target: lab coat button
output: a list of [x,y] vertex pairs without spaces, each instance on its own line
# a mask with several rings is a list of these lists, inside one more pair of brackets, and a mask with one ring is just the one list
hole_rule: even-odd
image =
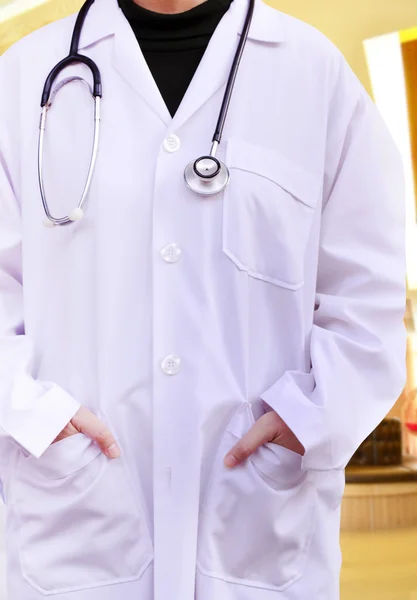
[[161,365],[163,372],[168,375],[175,375],[180,371],[181,361],[179,357],[175,355],[169,355],[162,361]]
[[176,152],[180,147],[180,139],[175,134],[171,134],[164,140],[163,145],[164,149],[168,152]]
[[161,252],[161,255],[164,260],[169,263],[174,263],[178,261],[181,256],[182,252],[180,248],[177,243],[172,243],[163,248]]

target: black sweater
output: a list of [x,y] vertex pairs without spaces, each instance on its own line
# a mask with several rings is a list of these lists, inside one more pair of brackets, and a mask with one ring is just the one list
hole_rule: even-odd
[[164,14],[150,11],[136,4],[131,0],[118,0],[121,8],[132,28],[139,43],[146,61],[171,115],[175,114],[204,54],[211,37],[220,21],[229,8],[232,0],[208,0],[190,10],[175,14]]

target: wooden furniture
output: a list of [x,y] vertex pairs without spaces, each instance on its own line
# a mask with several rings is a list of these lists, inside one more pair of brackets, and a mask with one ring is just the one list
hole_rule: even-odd
[[346,484],[345,493],[342,504],[341,531],[373,531],[385,529],[391,529],[417,527],[417,462],[407,467],[385,467],[370,470],[367,474],[369,478],[368,482],[364,482],[364,473],[360,474],[361,482],[352,483],[359,480],[358,473],[354,469],[346,474],[350,482]]
[[393,466],[402,465],[402,428],[401,421],[397,418],[388,418],[383,420],[369,436],[363,442],[353,456],[348,466],[364,467]]
[[341,531],[367,531],[417,526],[417,459],[404,460],[402,456],[402,426],[400,420],[396,419],[385,419],[363,443],[358,449],[346,469],[346,487],[342,506]]

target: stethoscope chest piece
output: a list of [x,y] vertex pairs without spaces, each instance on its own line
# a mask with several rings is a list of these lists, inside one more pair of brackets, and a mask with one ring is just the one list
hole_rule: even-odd
[[191,162],[187,166],[184,173],[184,178],[187,185],[192,191],[200,195],[209,196],[219,193],[225,189],[229,182],[230,178],[229,170],[226,165],[213,156],[208,155]]

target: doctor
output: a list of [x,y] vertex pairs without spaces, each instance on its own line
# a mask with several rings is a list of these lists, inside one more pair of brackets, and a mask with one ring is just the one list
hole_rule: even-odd
[[[128,0],[97,0],[89,5],[73,51],[89,58],[58,71],[43,98],[45,78],[67,54],[77,18],[70,17],[34,33],[9,50],[0,60],[0,372],[1,480],[7,509],[8,600],[213,600],[338,600],[340,558],[338,537],[345,466],[359,444],[388,412],[405,384],[405,246],[403,177],[400,156],[377,110],[336,48],[314,29],[256,0],[248,31],[250,0],[142,0],[139,7]],[[230,73],[239,62],[231,94],[224,103]]]

